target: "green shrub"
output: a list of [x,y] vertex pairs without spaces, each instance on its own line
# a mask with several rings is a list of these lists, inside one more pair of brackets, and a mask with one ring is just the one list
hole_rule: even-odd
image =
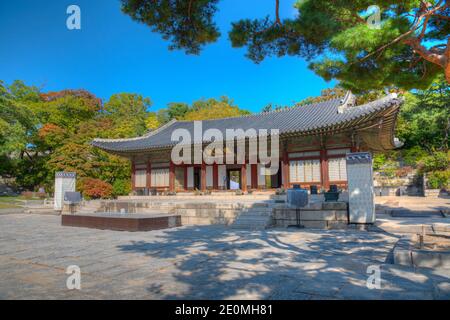
[[422,147],[418,146],[415,146],[411,148],[403,151],[402,154],[403,159],[406,165],[416,167],[419,162],[425,157],[429,155],[428,154]]
[[450,170],[446,170],[442,171],[438,171],[432,172],[427,176],[427,187],[431,189],[450,189]]
[[125,196],[131,193],[131,182],[129,179],[125,180],[121,179],[117,179],[119,180],[114,181],[113,186],[113,195],[114,197],[121,196]]
[[386,161],[386,155],[382,153],[378,153],[373,156],[373,166],[374,170],[379,171],[382,167]]
[[420,162],[420,170],[424,173],[438,171],[442,171],[447,170],[450,164],[449,157],[447,153],[445,152],[436,152],[432,154],[423,158]]

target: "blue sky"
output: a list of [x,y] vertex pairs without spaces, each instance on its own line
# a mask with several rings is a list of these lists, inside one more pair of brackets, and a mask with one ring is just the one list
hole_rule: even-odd
[[[16,0],[12,1],[0,1],[0,79],[9,83],[16,79],[24,80],[28,84],[42,87],[44,91],[83,88],[106,100],[112,93],[125,92],[138,93],[151,98],[153,102],[152,110],[163,108],[170,102],[191,102],[201,98],[229,96],[242,108],[256,112],[269,103],[284,105],[289,105],[306,97],[319,95],[321,90],[334,85],[324,81],[307,68],[307,64],[303,59],[289,57],[268,59],[257,65],[244,57],[245,49],[232,49],[227,35],[232,21],[248,17],[263,17],[274,12],[274,0],[221,0],[216,18],[223,37],[216,43],[205,47],[200,56],[189,56],[181,51],[171,51],[167,49],[168,43],[162,40],[159,34],[153,34],[147,26],[134,22],[120,11],[120,0],[42,0],[38,1]],[[70,31],[66,27],[66,9],[71,3],[81,7],[82,29]],[[292,17],[295,13],[291,0],[281,2],[281,17]]]

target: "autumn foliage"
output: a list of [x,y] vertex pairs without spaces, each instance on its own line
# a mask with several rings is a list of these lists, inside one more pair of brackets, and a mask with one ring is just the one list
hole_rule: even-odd
[[113,189],[112,185],[106,182],[99,179],[85,178],[80,181],[79,188],[85,198],[92,199],[100,199],[111,198],[113,193]]

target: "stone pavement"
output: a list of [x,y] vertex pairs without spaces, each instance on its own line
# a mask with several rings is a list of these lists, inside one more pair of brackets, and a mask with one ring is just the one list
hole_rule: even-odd
[[[372,232],[281,229],[271,229],[263,231],[242,231],[219,226],[187,226],[174,229],[134,233],[66,227],[60,227],[60,216],[12,214],[0,216],[0,299],[450,299],[450,269],[414,269],[391,264],[393,248],[399,237],[389,233]],[[67,290],[65,269],[70,265],[78,265],[81,269],[81,290]],[[368,277],[367,270],[368,266],[381,266],[381,289],[367,289],[366,282]]]
[[404,196],[400,197],[396,196],[386,196],[384,197],[375,197],[375,203],[382,208],[389,211],[402,209],[415,211],[418,212],[429,211],[433,211],[437,212],[449,210],[450,208],[450,197],[422,197]]

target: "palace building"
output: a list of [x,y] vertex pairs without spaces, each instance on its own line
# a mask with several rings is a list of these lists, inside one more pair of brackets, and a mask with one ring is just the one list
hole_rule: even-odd
[[[194,135],[194,121],[172,121],[143,136],[129,139],[96,139],[91,143],[104,151],[130,159],[132,166],[132,190],[139,195],[147,195],[153,190],[179,192],[196,190],[221,190],[240,189],[245,192],[250,189],[290,188],[294,183],[305,187],[316,186],[327,190],[332,184],[346,189],[347,182],[345,154],[350,152],[367,151],[387,151],[398,147],[402,144],[394,137],[395,121],[403,100],[393,94],[365,104],[357,105],[355,97],[348,92],[345,97],[337,98],[323,102],[289,108],[281,110],[238,117],[201,121],[203,130],[216,129],[223,133],[224,138],[227,129],[258,130],[278,129],[279,149],[279,170],[272,175],[264,174],[265,166],[261,163],[250,163],[247,155],[244,163],[223,164],[219,163],[208,164],[204,162],[196,164],[189,162],[177,164],[171,161],[171,150],[179,142],[172,140],[172,133],[178,129],[184,129]],[[200,144],[202,148],[206,147],[211,141],[202,140]],[[225,153],[238,151],[224,148]],[[246,150],[251,141],[247,139]]]

